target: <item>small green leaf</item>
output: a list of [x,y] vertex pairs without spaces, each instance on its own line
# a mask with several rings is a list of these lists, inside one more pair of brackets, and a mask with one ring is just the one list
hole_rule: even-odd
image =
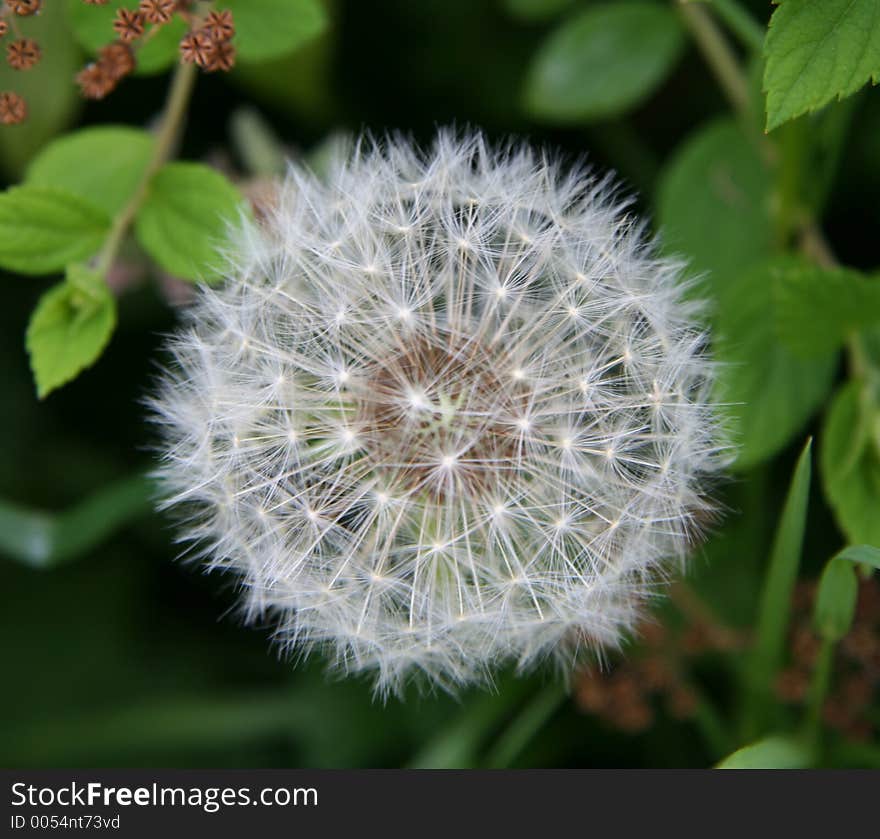
[[[84,48],[94,54],[101,48],[114,40],[113,20],[120,7],[135,11],[139,5],[139,0],[110,0],[104,5],[95,6],[84,3],[80,0],[68,0],[68,12],[75,36]],[[143,39],[136,52],[136,75],[149,75],[164,71],[178,60],[179,43],[185,34],[187,27],[183,19],[176,15],[172,21],[158,27],[158,31]],[[147,33],[152,32],[152,25],[147,24]]]
[[540,47],[529,70],[525,92],[526,107],[535,116],[552,121],[578,122],[616,116],[640,103],[658,87],[669,73],[681,53],[684,43],[682,26],[674,12],[664,5],[644,2],[606,3],[589,7],[560,25]]
[[823,433],[820,464],[825,494],[841,529],[850,542],[880,545],[880,445],[880,413],[858,381],[850,381],[837,392],[826,417]]
[[732,753],[717,765],[716,769],[797,769],[808,768],[812,762],[809,748],[793,739],[779,736],[771,736],[744,747]]
[[837,554],[835,558],[859,565],[869,566],[876,570],[880,570],[880,548],[870,545],[852,545],[845,548]]
[[0,61],[0,90],[15,90],[27,100],[28,117],[22,124],[3,126],[0,132],[0,165],[7,174],[18,176],[24,166],[45,142],[71,121],[81,102],[75,86],[67,81],[73,77],[81,62],[81,53],[72,36],[64,3],[43,3],[40,14],[27,20],[26,34],[40,43],[42,57],[38,64],[24,73],[14,69],[6,61]]
[[871,79],[876,84],[880,79],[880,12],[876,0],[783,0],[775,11],[771,19],[764,46],[765,64],[764,88],[767,94],[767,131],[771,130],[788,120],[821,107],[835,98],[842,98],[855,92]]
[[242,60],[257,62],[277,58],[295,50],[322,33],[327,24],[327,17],[320,0],[223,0],[220,6],[232,11],[236,29],[234,43]]
[[243,207],[241,196],[232,184],[219,173],[201,164],[176,162],[164,165],[151,182],[147,197],[136,218],[136,235],[141,244],[163,269],[182,278],[208,281],[218,278],[221,264],[217,248],[223,241],[229,224],[236,221]]
[[841,558],[834,558],[827,563],[820,578],[814,610],[814,623],[819,634],[825,641],[836,642],[846,635],[851,627],[855,612],[858,594],[858,581],[855,568],[851,562]]
[[71,261],[88,257],[98,250],[111,222],[103,211],[62,190],[39,187],[24,186],[11,189],[0,195],[0,266],[26,274],[45,274],[60,270]]
[[791,482],[775,536],[760,602],[755,642],[748,668],[748,695],[746,708],[752,737],[762,726],[768,705],[772,702],[771,689],[782,660],[791,607],[791,598],[799,567],[805,530],[811,477],[811,441],[808,441],[799,457]]
[[74,264],[69,267],[65,281],[53,287],[41,297],[31,318],[27,331],[26,342],[40,398],[73,378],[98,358],[109,340],[116,323],[116,309],[115,302],[101,276],[84,266]]
[[776,293],[777,326],[780,338],[791,351],[802,357],[810,357],[829,353],[839,348],[849,334],[880,321],[880,282],[865,277],[856,271],[842,268],[828,269],[802,264],[780,269],[774,288]]
[[778,270],[788,268],[791,260],[773,260],[729,277],[726,285],[718,290],[717,332],[714,348],[717,359],[721,361],[715,395],[729,421],[734,442],[739,445],[736,463],[738,469],[748,468],[774,455],[792,440],[825,399],[831,386],[836,363],[836,353],[829,352],[806,359],[795,356],[778,341],[776,306],[774,287]]
[[102,125],[68,134],[50,143],[29,166],[25,182],[29,185],[59,188],[74,194],[105,210],[111,217],[116,215],[128,201],[148,164],[154,147],[154,140],[147,132],[130,127]]
[[773,239],[773,227],[768,209],[770,201],[769,182],[765,168],[755,148],[738,125],[726,118],[702,127],[679,148],[667,166],[659,186],[657,213],[660,230],[668,250],[678,252],[687,257],[694,272],[707,272],[706,286],[715,289],[725,286],[729,277],[741,274],[743,270],[769,256]]
[[505,9],[511,17],[526,21],[539,21],[548,19],[557,15],[572,5],[573,0],[504,0]]

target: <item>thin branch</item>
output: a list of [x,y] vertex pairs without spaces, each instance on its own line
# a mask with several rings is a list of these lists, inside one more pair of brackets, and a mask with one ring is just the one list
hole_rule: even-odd
[[152,155],[140,179],[128,201],[116,217],[96,259],[95,268],[102,275],[106,275],[115,260],[122,243],[139,210],[147,196],[150,181],[171,155],[183,125],[197,74],[197,68],[194,64],[179,63],[175,70],[156,136]]

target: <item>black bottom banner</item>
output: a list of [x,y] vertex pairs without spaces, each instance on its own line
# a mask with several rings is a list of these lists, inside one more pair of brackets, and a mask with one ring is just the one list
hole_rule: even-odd
[[198,836],[260,837],[259,831],[281,829],[289,837],[301,831],[367,830],[369,835],[418,837],[448,831],[452,837],[472,836],[483,830],[499,836],[558,832],[626,836],[647,830],[707,836],[741,829],[760,837],[772,830],[807,836],[839,830],[841,823],[859,824],[861,808],[867,825],[875,818],[880,777],[876,772],[823,771],[801,772],[777,771],[528,770],[492,771],[370,770],[3,770],[3,836],[105,835],[115,837]]

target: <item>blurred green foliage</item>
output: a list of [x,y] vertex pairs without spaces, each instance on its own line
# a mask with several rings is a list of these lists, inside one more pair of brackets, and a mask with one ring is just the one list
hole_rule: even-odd
[[[0,337],[0,550],[2,661],[7,687],[0,698],[0,756],[6,765],[609,766],[880,766],[880,744],[851,739],[823,725],[822,708],[836,681],[835,653],[858,618],[857,594],[876,564],[880,534],[880,302],[875,226],[880,222],[880,95],[860,88],[880,74],[880,27],[867,2],[714,0],[710,2],[563,0],[227,0],[238,22],[240,62],[228,77],[199,77],[180,138],[166,137],[172,162],[156,159],[155,118],[162,105],[180,34],[168,29],[151,41],[135,77],[104,101],[82,105],[70,80],[84,57],[106,43],[108,22],[119,2],[96,9],[71,0],[50,5],[29,27],[45,48],[42,64],[25,74],[0,67],[0,87],[25,93],[32,113],[22,126],[0,127],[0,165],[11,188],[0,197],[0,263],[7,271]],[[362,130],[402,129],[422,139],[447,122],[481,126],[494,138],[520,133],[616,173],[639,211],[653,218],[666,250],[686,258],[720,361],[719,397],[739,448],[734,477],[716,492],[725,515],[692,563],[685,610],[678,599],[657,606],[663,626],[719,631],[747,641],[694,658],[687,680],[700,688],[695,711],[681,719],[659,708],[640,733],[622,732],[583,711],[549,673],[499,676],[497,691],[374,703],[366,683],[327,680],[321,661],[279,661],[265,631],[243,628],[236,617],[234,581],[204,574],[177,558],[173,529],[152,507],[148,472],[153,435],[141,408],[174,315],[167,301],[185,293],[164,272],[192,279],[211,265],[210,243],[267,162],[320,149],[322,141]],[[820,580],[812,609],[819,651],[803,708],[779,702],[776,681],[791,652],[789,618],[798,580]],[[41,397],[88,367],[74,382],[38,402],[22,336],[36,306],[27,339]],[[817,438],[819,480],[811,480],[810,434]],[[876,686],[865,715],[879,731]],[[128,206],[127,226],[111,239]]]

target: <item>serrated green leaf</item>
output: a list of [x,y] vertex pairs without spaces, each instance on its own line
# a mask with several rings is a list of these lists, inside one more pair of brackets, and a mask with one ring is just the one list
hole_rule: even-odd
[[111,222],[104,212],[79,198],[62,190],[29,186],[11,188],[0,195],[0,266],[26,274],[45,274],[60,270],[70,262],[91,256],[98,250]]
[[814,609],[813,621],[820,637],[829,642],[837,642],[849,632],[855,613],[858,595],[858,581],[853,563],[841,558],[837,557],[827,562],[820,579]]
[[32,315],[27,331],[26,342],[39,397],[43,398],[59,386],[69,381],[97,360],[110,338],[116,323],[116,308],[115,301],[101,277],[83,265],[70,265],[64,281],[42,295]]
[[602,3],[589,8],[562,23],[540,47],[529,70],[525,91],[525,105],[534,116],[552,121],[579,122],[616,116],[639,104],[661,84],[681,54],[684,43],[683,29],[678,18],[670,8],[655,3],[635,2],[631,3]]
[[572,5],[574,0],[504,0],[505,9],[511,16],[524,21],[539,21],[548,19],[557,15]]
[[787,347],[799,356],[810,357],[826,354],[839,348],[848,334],[880,321],[880,282],[865,277],[856,271],[842,268],[829,269],[803,264],[780,269],[775,283],[777,323],[780,338]]
[[667,167],[659,185],[657,213],[660,230],[667,250],[677,252],[687,257],[694,272],[706,272],[706,286],[713,289],[723,287],[729,278],[769,256],[773,240],[773,226],[769,215],[770,186],[766,171],[756,150],[738,125],[731,120],[724,119],[702,127],[679,148]]
[[257,62],[277,58],[295,50],[322,33],[327,24],[327,17],[320,0],[223,0],[221,6],[232,11],[236,29],[234,42],[241,60]]
[[782,660],[791,607],[791,598],[800,562],[806,521],[812,468],[811,463],[811,441],[808,441],[797,462],[776,532],[765,578],[759,609],[755,642],[748,666],[746,710],[750,736],[754,736],[761,728],[772,700],[771,689]]
[[69,83],[81,63],[81,53],[72,36],[64,4],[45,3],[39,15],[27,20],[26,35],[37,40],[41,47],[42,55],[39,63],[25,73],[15,70],[6,61],[0,61],[0,90],[15,90],[27,100],[29,117],[21,124],[5,126],[0,131],[0,164],[6,173],[17,176],[23,167],[46,142],[72,119],[81,101],[75,86]]
[[228,224],[235,222],[243,206],[241,196],[232,184],[219,173],[202,164],[174,162],[164,165],[151,181],[146,199],[136,218],[135,229],[139,242],[163,269],[181,278],[208,281],[218,278],[221,261],[216,250],[225,238]]
[[147,166],[153,151],[154,139],[147,132],[134,128],[102,125],[68,134],[50,143],[33,161],[28,169],[25,181],[26,185],[58,188],[74,194],[105,210],[110,217],[115,216],[129,199]]
[[771,130],[788,120],[821,107],[835,98],[842,98],[855,92],[871,79],[875,84],[880,78],[880,5],[874,0],[784,0],[773,13],[765,40],[764,51],[766,60],[764,87],[767,94],[767,131]]
[[[81,45],[93,54],[116,38],[112,23],[119,8],[137,10],[140,0],[110,0],[104,5],[90,5],[78,0],[68,0],[68,12],[75,36]],[[139,44],[136,54],[136,75],[149,75],[164,71],[177,61],[179,44],[187,29],[186,23],[176,14],[172,21],[159,27],[157,32]],[[151,31],[151,25],[147,23],[147,32]]]
[[811,754],[807,747],[794,739],[778,736],[772,736],[746,746],[736,751],[720,762],[715,768],[720,769],[800,769],[809,767],[811,763]]
[[880,434],[880,414],[858,381],[851,381],[840,389],[832,402],[824,424],[820,464],[825,493],[839,526],[850,542],[880,545],[880,452],[877,447]]
[[729,277],[725,286],[718,290],[718,307],[714,348],[716,357],[720,362],[715,397],[729,421],[734,443],[739,446],[735,466],[739,469],[748,468],[774,455],[789,443],[823,402],[830,389],[836,364],[836,353],[828,352],[808,359],[796,357],[778,341],[774,285],[778,271],[786,269],[792,262],[785,260],[772,260]]

